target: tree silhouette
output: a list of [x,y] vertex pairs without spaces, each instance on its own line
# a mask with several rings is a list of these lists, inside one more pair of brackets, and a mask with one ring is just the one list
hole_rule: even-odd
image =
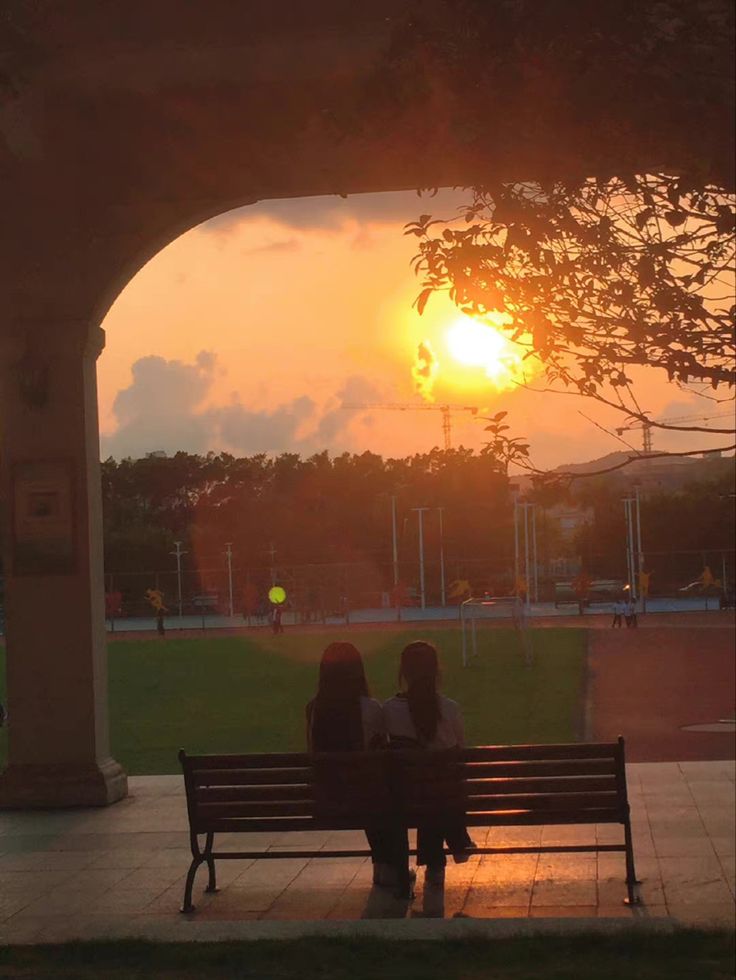
[[426,213],[405,228],[420,241],[415,266],[423,281],[417,304],[420,314],[433,293],[444,290],[464,313],[481,318],[500,311],[510,315],[511,323],[493,326],[506,332],[527,357],[541,362],[551,390],[569,390],[619,409],[630,417],[666,428],[733,434],[733,427],[707,428],[657,423],[642,410],[633,385],[632,367],[660,369],[679,386],[732,398],[734,380],[734,229],[736,198],[718,186],[682,176],[649,174],[636,177],[594,177],[574,182],[518,183],[475,189],[468,205],[453,219],[436,219]]

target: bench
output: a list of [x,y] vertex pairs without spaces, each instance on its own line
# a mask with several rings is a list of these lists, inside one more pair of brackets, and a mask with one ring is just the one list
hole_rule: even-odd
[[616,742],[472,747],[433,753],[413,749],[352,753],[296,753],[192,756],[181,750],[179,756],[184,775],[192,857],[185,884],[182,912],[193,912],[192,893],[196,872],[203,863],[209,868],[207,892],[216,891],[216,860],[249,859],[369,857],[369,849],[214,850],[215,834],[340,830],[359,830],[388,816],[409,828],[463,812],[468,827],[563,825],[617,823],[623,826],[623,841],[618,844],[479,846],[475,854],[550,853],[624,851],[628,904],[638,902],[625,769],[624,739]]

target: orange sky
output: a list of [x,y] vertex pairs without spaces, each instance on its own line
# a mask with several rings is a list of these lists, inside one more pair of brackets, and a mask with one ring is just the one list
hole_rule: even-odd
[[[449,216],[464,196],[448,190],[431,199],[403,193],[267,202],[223,215],[182,235],[147,264],[120,295],[104,322],[108,344],[98,364],[102,456],[139,456],[153,450],[228,451],[240,456],[258,452],[370,451],[396,457],[443,445],[440,411],[343,411],[341,404],[422,402],[411,374],[418,344],[428,339],[440,363],[433,388],[434,401],[508,411],[515,433],[529,438],[535,464],[544,467],[589,459],[625,447],[581,416],[580,411],[609,427],[623,424],[619,415],[578,398],[495,388],[481,368],[457,364],[447,346],[446,330],[458,315],[446,297],[433,297],[422,318],[411,308],[419,286],[409,266],[417,241],[402,234],[402,226],[423,212]],[[712,403],[687,395],[658,375],[645,371],[640,401],[655,417],[713,413]],[[482,425],[465,412],[453,415],[453,444],[480,449],[483,439]],[[693,448],[692,438],[655,434],[656,449]],[[697,446],[720,445],[719,437],[700,437]],[[641,436],[633,431],[625,436],[638,448]]]

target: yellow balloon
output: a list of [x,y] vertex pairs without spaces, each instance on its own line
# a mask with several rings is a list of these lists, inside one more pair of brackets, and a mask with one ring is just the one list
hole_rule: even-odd
[[285,602],[286,598],[286,591],[280,586],[274,586],[269,590],[268,597],[270,602],[275,605],[279,605]]

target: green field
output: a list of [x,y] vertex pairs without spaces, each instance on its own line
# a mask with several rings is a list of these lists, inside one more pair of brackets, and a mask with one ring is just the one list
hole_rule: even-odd
[[134,940],[102,943],[71,943],[61,946],[19,946],[0,949],[0,977],[66,980],[148,980],[219,980],[269,978],[276,980],[408,980],[589,980],[726,980],[733,977],[734,940],[732,931],[713,932],[680,930],[670,935],[632,931],[615,935],[529,936],[483,940],[388,941],[376,939],[337,939],[315,938],[290,941],[162,943],[157,944]]
[[[315,693],[318,661],[325,646],[342,635],[336,632],[289,632],[275,638],[266,633],[233,637],[213,636],[195,639],[120,640],[109,644],[110,717],[112,753],[131,775],[179,772],[176,754],[181,746],[192,752],[284,751],[304,749],[304,705]],[[479,660],[467,669],[462,668],[459,630],[362,630],[354,628],[345,634],[363,653],[372,694],[382,700],[396,692],[399,652],[406,643],[421,636],[435,642],[441,654],[444,692],[462,704],[468,744],[569,741],[580,737],[584,685],[586,634],[583,630],[546,629],[533,632],[535,659],[532,669],[525,668],[513,630],[493,629],[483,632]],[[6,756],[7,734],[0,732],[0,766]]]

